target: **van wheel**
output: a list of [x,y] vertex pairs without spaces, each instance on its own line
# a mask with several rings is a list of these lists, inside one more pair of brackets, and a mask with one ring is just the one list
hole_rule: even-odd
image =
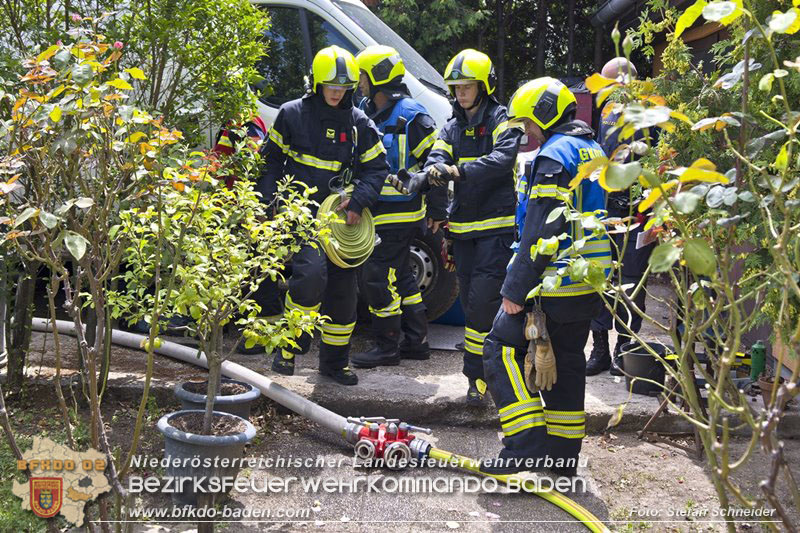
[[[410,267],[416,280],[426,306],[428,319],[432,321],[444,314],[452,305],[458,297],[458,286],[456,273],[445,270],[444,265],[440,252],[442,244],[443,232],[432,234],[426,231],[424,236],[413,241],[410,247]],[[364,298],[360,296],[358,306],[358,322],[370,322],[368,306]],[[358,281],[359,293],[363,294],[365,289],[360,268],[358,274]]]
[[435,320],[445,313],[452,305],[458,296],[458,285],[456,273],[447,271],[444,267],[440,252],[443,238],[443,232],[431,233],[427,231],[421,239],[415,239],[410,248],[410,259],[411,267],[426,306],[428,319]]

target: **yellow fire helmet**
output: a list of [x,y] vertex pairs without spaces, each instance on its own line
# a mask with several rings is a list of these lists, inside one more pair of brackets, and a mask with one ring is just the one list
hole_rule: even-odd
[[354,89],[358,82],[358,68],[354,56],[348,51],[340,47],[334,45],[321,49],[315,56],[312,63],[313,91],[318,92],[318,85],[327,85],[340,86],[349,89]]
[[357,55],[356,59],[359,69],[367,74],[373,86],[381,86],[404,76],[406,70],[402,59],[397,51],[393,47],[382,45],[374,45],[366,48]]
[[465,83],[475,81],[483,84],[487,94],[491,95],[494,91],[497,83],[497,79],[494,68],[490,59],[486,54],[473,49],[465,49],[452,58],[445,70],[444,76],[445,82],[448,86],[451,92],[454,93],[454,86]]
[[535,123],[543,130],[547,130],[561,119],[567,113],[575,109],[577,104],[575,96],[561,81],[551,77],[541,77],[523,84],[511,97],[508,107],[508,121],[518,121],[523,118],[531,119]]

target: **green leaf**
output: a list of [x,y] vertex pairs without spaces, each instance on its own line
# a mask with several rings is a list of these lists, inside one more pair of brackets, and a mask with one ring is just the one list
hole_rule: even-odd
[[62,116],[62,112],[61,108],[57,105],[53,107],[53,108],[49,114],[49,118],[54,122],[58,122],[61,118]]
[[86,197],[81,197],[74,202],[74,205],[82,209],[85,209],[90,207],[95,204],[94,203],[93,199]]
[[716,1],[709,4],[704,7],[702,13],[705,19],[710,21],[719,22],[723,19],[734,14],[737,9],[736,3],[731,1]]
[[751,191],[744,191],[740,193],[739,194],[739,199],[745,202],[746,202],[750,203],[755,202],[756,198],[755,197]]
[[15,218],[14,223],[12,227],[16,228],[32,217],[38,213],[38,209],[32,207],[28,207],[17,217]]
[[696,208],[699,202],[700,198],[698,195],[690,192],[680,192],[674,197],[673,202],[678,212],[682,214],[691,214]]
[[759,90],[766,92],[770,92],[775,78],[775,75],[771,72],[761,77],[758,86]]
[[580,257],[573,261],[570,265],[568,270],[570,278],[576,281],[580,281],[584,280],[587,276],[589,271],[589,263],[585,258]]
[[599,292],[605,289],[607,278],[605,267],[596,261],[589,261],[589,265],[586,281]]
[[86,64],[80,64],[74,66],[71,72],[72,80],[76,83],[81,86],[85,85],[91,81],[94,75],[93,70],[90,65]]
[[608,166],[605,176],[606,184],[611,188],[617,190],[623,190],[628,188],[642,173],[642,168],[639,162],[633,162],[625,164],[616,164]]
[[560,286],[561,280],[558,276],[545,276],[542,282],[542,290],[546,292],[550,292],[555,290]]
[[68,65],[72,57],[71,52],[67,49],[61,49],[53,58],[52,63],[55,68],[60,70]]
[[665,122],[669,121],[670,117],[671,109],[664,106],[656,106],[646,108],[640,104],[630,104],[625,108],[624,115],[625,121],[630,123],[636,129],[640,129],[652,127]]
[[57,225],[59,220],[58,217],[50,213],[44,211],[40,211],[39,218],[43,225],[49,229],[53,228]]
[[64,244],[73,257],[79,262],[85,254],[88,242],[84,237],[72,231],[66,231],[64,238]]
[[725,191],[724,187],[718,185],[711,188],[706,196],[706,201],[707,205],[711,208],[716,208],[722,205],[724,199],[724,195]]
[[713,251],[709,245],[705,240],[696,238],[687,240],[684,246],[684,257],[686,264],[695,275],[710,276],[714,274],[716,270],[716,259]]
[[653,272],[657,273],[669,271],[675,263],[680,257],[681,250],[670,243],[664,243],[657,246],[653,251],[649,260]]
[[788,165],[788,150],[789,142],[786,142],[782,147],[773,164],[776,169],[780,171],[784,171]]
[[139,80],[145,80],[146,78],[145,74],[144,73],[141,69],[134,67],[130,68],[125,69],[125,73],[126,72],[133,78]]
[[559,218],[562,217],[564,212],[568,208],[564,207],[559,207],[554,209],[549,213],[545,223],[549,224],[553,222]]
[[682,34],[684,30],[692,26],[697,19],[702,13],[704,8],[708,3],[704,0],[697,0],[693,5],[686,9],[677,21],[674,36],[677,38]]

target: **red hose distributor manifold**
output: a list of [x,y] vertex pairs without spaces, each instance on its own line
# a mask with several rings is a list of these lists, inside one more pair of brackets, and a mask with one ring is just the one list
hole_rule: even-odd
[[399,470],[405,468],[412,459],[423,459],[427,456],[431,446],[428,442],[413,435],[409,432],[416,431],[431,434],[431,429],[414,426],[408,424],[397,419],[387,419],[383,417],[348,417],[348,424],[344,431],[347,441],[354,444],[355,457],[363,461],[372,461],[376,459],[381,459],[383,465],[392,470]]

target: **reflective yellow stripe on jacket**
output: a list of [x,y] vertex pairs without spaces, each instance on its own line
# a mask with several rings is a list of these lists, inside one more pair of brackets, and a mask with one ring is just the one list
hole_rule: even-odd
[[514,227],[515,223],[515,219],[514,215],[507,215],[509,216],[497,217],[479,221],[467,222],[449,222],[449,228],[452,233],[458,234],[462,234],[474,231],[479,231],[497,229],[510,227]]

